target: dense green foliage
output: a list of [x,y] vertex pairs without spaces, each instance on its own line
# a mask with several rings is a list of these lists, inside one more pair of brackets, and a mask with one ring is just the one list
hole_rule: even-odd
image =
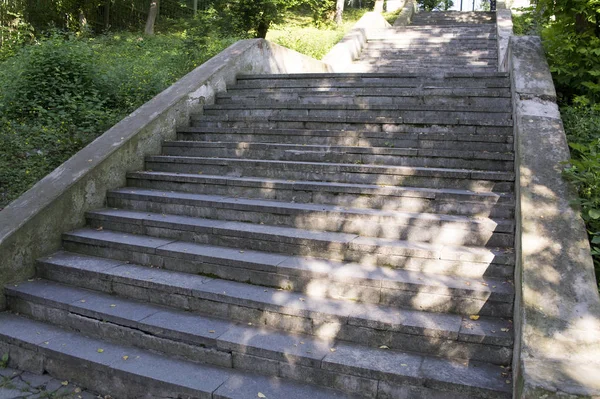
[[453,0],[417,0],[417,4],[418,4],[420,9],[428,12],[431,11],[438,10],[442,11],[449,10],[454,4]]
[[578,205],[582,208],[582,216],[586,223],[592,247],[592,252],[596,269],[596,275],[600,282],[600,111],[594,110],[589,107],[567,107],[562,108],[561,112],[571,151],[572,158],[569,165],[565,170],[565,176],[575,184],[578,189],[579,195]]
[[71,35],[54,34],[35,45],[25,47],[14,56],[0,63],[0,195],[0,207],[6,205],[116,122],[195,67],[237,40],[237,38],[207,37],[198,40],[192,35],[195,27],[191,26],[192,37],[185,29],[177,33],[145,38],[129,33],[102,36],[94,39],[78,38]]

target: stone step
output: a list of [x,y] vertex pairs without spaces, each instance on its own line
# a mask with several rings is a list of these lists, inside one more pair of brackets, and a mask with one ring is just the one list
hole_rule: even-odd
[[402,67],[384,66],[380,67],[372,65],[366,64],[365,65],[357,63],[358,64],[350,64],[347,69],[356,72],[380,72],[378,73],[387,72],[408,72],[429,74],[436,75],[445,71],[451,70],[454,71],[466,70],[474,72],[479,71],[492,71],[497,68],[493,66],[477,66],[469,67],[471,66],[451,67],[447,66],[439,67],[430,67],[426,66],[414,67]]
[[[242,399],[257,396],[259,392],[268,398],[302,399],[306,398],[331,399],[347,398],[348,394],[340,391],[299,383],[276,377],[268,377],[226,368],[191,362],[172,357],[165,357],[151,351],[136,348],[130,345],[116,344],[103,339],[89,337],[69,329],[60,328],[5,312],[0,315],[0,346],[9,353],[10,364],[39,374],[46,372],[57,379],[71,381],[103,394],[122,398],[147,397],[150,391],[153,397],[217,398]],[[110,328],[110,323],[97,321],[97,325]],[[495,384],[497,379],[489,378]],[[495,375],[490,371],[490,378]],[[357,398],[366,396],[352,396]]]
[[298,106],[307,104],[321,106],[344,106],[367,107],[382,105],[402,107],[406,109],[414,109],[433,108],[443,111],[450,110],[477,109],[504,112],[509,112],[511,109],[510,98],[476,96],[448,96],[441,95],[437,96],[427,95],[399,96],[377,96],[341,94],[335,95],[331,92],[293,93],[286,92],[282,93],[269,92],[263,93],[242,91],[217,95],[217,104],[221,105],[232,104],[254,104],[258,106],[277,105],[275,104]]
[[333,90],[340,88],[353,88],[360,93],[360,89],[367,88],[384,88],[388,89],[410,87],[414,87],[457,88],[473,87],[484,88],[510,88],[510,80],[503,75],[484,74],[480,77],[474,76],[462,76],[450,77],[442,75],[417,77],[406,74],[408,76],[386,77],[353,77],[305,78],[285,78],[277,76],[269,79],[251,76],[243,78],[238,77],[237,84],[227,90],[251,89],[268,89],[291,88],[303,89],[312,88],[326,88]]
[[[362,263],[341,262],[324,259],[280,254],[180,241],[172,241],[158,249],[154,245],[157,240],[149,237],[127,235],[102,229],[77,231],[65,236],[65,247],[74,252],[95,256],[101,256],[185,273],[209,276],[235,281],[294,291],[313,297],[351,300],[363,303],[370,303],[431,312],[447,312],[466,315],[476,314],[498,317],[511,317],[513,289],[510,277],[511,268],[504,268],[466,262],[458,264],[451,270],[445,268],[444,263],[422,262],[416,259],[404,265],[405,269],[395,269],[377,266],[368,260]],[[505,276],[481,277],[494,272]]]
[[385,66],[408,67],[415,67],[420,65],[424,62],[427,62],[428,67],[450,67],[454,68],[462,66],[473,67],[484,67],[497,65],[497,59],[493,58],[487,58],[481,59],[473,57],[444,57],[442,60],[438,55],[414,56],[411,58],[408,54],[404,55],[400,54],[393,56],[385,57],[385,59],[378,59],[368,54],[361,56],[356,62],[375,65]]
[[[305,382],[315,382],[349,392],[375,398],[385,384],[387,394],[409,386],[414,389],[432,385],[447,395],[455,393],[474,395],[481,397],[506,397],[510,388],[497,365],[475,362],[469,367],[463,366],[453,373],[461,376],[461,382],[440,376],[439,369],[451,369],[460,362],[411,353],[365,347],[334,340],[321,340],[311,336],[281,332],[254,325],[250,326],[203,315],[184,312],[45,281],[35,281],[9,290],[11,309],[44,322],[57,324],[58,320],[78,320],[65,324],[95,338],[121,341],[125,336],[128,345],[175,354],[195,360],[196,356],[208,363],[243,371],[271,374]],[[313,380],[317,373],[330,377]]]
[[298,203],[237,198],[141,189],[135,188],[125,188],[108,192],[108,207],[129,209],[137,211],[169,214],[281,226],[323,231],[349,233],[363,236],[424,242],[434,242],[438,244],[498,247],[512,247],[514,242],[512,221],[504,219],[471,218],[467,217],[393,211],[371,210],[360,208],[348,208],[331,205]]
[[356,80],[362,78],[369,80],[378,80],[390,78],[398,79],[399,78],[407,78],[431,80],[429,79],[452,81],[453,79],[470,78],[474,79],[497,78],[510,78],[509,72],[487,72],[475,74],[463,71],[461,72],[449,72],[435,78],[426,75],[399,73],[369,73],[365,74],[357,73],[319,73],[265,74],[237,74],[237,82],[248,80],[306,80],[324,79],[343,80],[352,79]]
[[[501,365],[509,364],[512,356],[512,323],[509,319],[480,317],[475,324],[470,318],[459,315],[426,312],[365,303],[307,296],[301,293],[148,267],[128,263],[115,266],[114,261],[104,262],[80,266],[76,263],[66,266],[68,273],[52,272],[52,278],[61,283],[67,283],[75,273],[87,288],[93,280],[95,290],[145,302],[191,311],[294,333],[306,334],[323,339],[335,339],[373,347],[384,345],[399,351],[410,351],[453,359],[476,360]],[[52,269],[53,259],[43,261]]]
[[279,93],[271,91],[265,93],[261,92],[241,91],[219,94],[217,98],[217,104],[221,105],[238,103],[264,105],[284,104],[339,105],[366,107],[377,105],[395,105],[407,108],[414,107],[413,109],[429,107],[438,109],[442,111],[446,110],[461,109],[469,107],[476,109],[490,110],[497,110],[503,112],[511,111],[510,99],[506,97],[464,96],[436,95],[415,94],[410,96],[377,96],[342,94],[335,94],[331,91],[323,92],[315,92],[293,93],[287,92]]
[[[512,131],[507,134],[497,134],[475,133],[475,127],[465,127],[455,133],[446,133],[441,126],[438,132],[432,131],[435,127],[413,128],[413,133],[405,132],[391,133],[387,132],[345,131],[307,129],[294,129],[214,128],[187,127],[178,129],[178,138],[183,141],[192,142],[189,140],[214,142],[227,141],[245,143],[267,143],[295,145],[361,147],[367,149],[377,148],[402,149],[417,149],[443,151],[465,151],[465,147],[474,152],[501,153],[509,153],[513,151],[513,142]],[[489,154],[482,154],[483,158]],[[481,126],[476,128],[481,131]]]
[[426,48],[422,49],[413,49],[391,48],[388,46],[368,46],[360,53],[361,57],[373,57],[403,59],[419,59],[425,57],[433,57],[453,59],[459,58],[468,59],[492,59],[497,60],[498,56],[496,49],[472,50],[462,50],[453,48],[431,49]]
[[294,181],[263,178],[168,173],[143,171],[127,174],[127,185],[134,187],[212,195],[222,195],[303,203],[318,203],[350,207],[435,213],[485,217],[512,218],[514,214],[514,200],[511,193],[496,193],[490,192],[478,193],[466,190],[416,188],[412,187],[397,187],[378,185],[333,183],[316,181]]
[[355,234],[310,230],[291,227],[255,224],[223,220],[216,220],[166,214],[130,211],[118,209],[104,209],[86,213],[89,226],[139,235],[148,235],[168,239],[174,239],[219,246],[324,258],[332,260],[351,262],[370,262],[377,265],[403,269],[404,264],[414,262],[420,264],[434,260],[442,271],[445,267],[448,275],[460,262],[485,264],[478,269],[496,268],[501,270],[488,272],[488,275],[505,275],[505,270],[511,269],[514,264],[514,254],[512,248],[487,248],[479,246],[456,246],[370,237],[362,237]]
[[499,153],[472,151],[463,151],[378,147],[350,147],[269,143],[237,142],[176,141],[163,143],[162,155],[171,156],[232,158],[238,157],[248,159],[293,161],[308,162],[325,162],[405,166],[504,171],[514,171],[513,157],[512,153]]
[[334,163],[258,160],[230,158],[162,156],[148,156],[146,160],[146,168],[151,171],[192,174],[201,174],[242,177],[260,177],[291,180],[313,180],[325,182],[369,184],[431,188],[446,188],[468,190],[476,192],[512,192],[514,183],[514,173],[476,170],[375,165],[345,164]]
[[202,115],[195,114],[191,116],[193,123],[200,122],[244,121],[257,119],[261,121],[275,121],[303,122],[326,121],[332,123],[356,123],[360,124],[377,123],[385,124],[414,123],[461,124],[491,126],[512,126],[511,112],[490,112],[483,110],[475,109],[468,111],[403,110],[397,109],[330,109],[314,108],[310,105],[304,105],[300,108],[291,109],[279,108],[274,109],[253,107],[245,108],[243,104],[235,104],[233,105],[218,105],[205,108]]
[[251,116],[245,116],[223,115],[219,116],[207,115],[192,115],[191,124],[194,127],[221,128],[229,128],[236,129],[248,127],[266,129],[296,129],[353,130],[362,130],[374,132],[414,132],[424,128],[429,131],[464,132],[503,134],[510,134],[512,130],[513,120],[504,118],[500,119],[481,119],[474,114],[472,119],[463,119],[459,116],[451,117],[432,115],[425,115],[415,111],[412,116],[396,117],[386,117],[342,116],[337,118],[324,116],[301,116],[275,115],[268,117],[255,115]]
[[354,91],[349,87],[332,88],[328,87],[300,88],[286,88],[272,89],[264,88],[252,89],[230,88],[227,93],[219,93],[216,98],[231,96],[255,96],[259,97],[284,96],[323,96],[334,97],[335,95],[344,96],[355,96],[358,100],[364,97],[373,98],[383,98],[386,102],[391,100],[394,104],[400,102],[415,98],[427,101],[436,97],[447,97],[458,100],[467,98],[471,99],[481,97],[486,98],[503,98],[510,99],[510,92],[509,88],[483,87],[461,87],[457,88],[441,87],[437,87],[434,85],[420,85],[416,82],[408,83],[407,81],[407,86],[387,89],[382,87],[368,88],[358,88]]
[[480,39],[493,40],[497,39],[497,33],[494,27],[490,28],[486,27],[482,29],[466,29],[447,27],[429,27],[429,29],[399,29],[375,30],[370,33],[368,39],[373,40],[402,39],[423,39],[438,38],[462,40],[475,39]]
[[335,113],[346,114],[370,113],[386,115],[402,115],[402,111],[416,111],[424,113],[431,112],[440,112],[445,115],[458,112],[462,114],[471,112],[491,114],[502,114],[502,116],[510,119],[512,115],[511,109],[507,108],[503,109],[499,109],[495,107],[478,107],[471,105],[450,107],[448,103],[446,109],[420,104],[415,105],[397,104],[370,104],[366,105],[346,104],[333,104],[326,102],[319,104],[304,104],[296,102],[260,101],[249,100],[249,101],[230,104],[218,104],[206,105],[203,107],[205,114],[216,114],[208,111],[219,111],[262,110],[267,110],[271,111],[280,110],[308,112],[309,113],[323,111]]

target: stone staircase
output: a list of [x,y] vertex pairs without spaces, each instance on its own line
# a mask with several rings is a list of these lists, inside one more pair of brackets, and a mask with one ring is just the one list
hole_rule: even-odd
[[418,13],[414,16],[411,26],[396,26],[374,33],[370,38],[358,61],[351,68],[352,72],[407,72],[443,74],[449,72],[482,71],[493,72],[497,71],[497,44],[495,18],[495,13],[475,12],[449,12]]
[[373,68],[365,73],[243,76],[200,115],[193,115],[190,126],[179,130],[177,141],[165,142],[162,155],[146,158],[146,170],[127,174],[127,186],[107,193],[107,207],[87,213],[87,227],[63,234],[63,250],[38,261],[37,278],[7,288],[9,311],[0,316],[0,346],[11,344],[11,355],[33,371],[45,371],[115,397],[265,398],[511,398],[514,242],[513,143],[509,77],[493,71],[496,60],[493,14],[473,14],[468,24],[450,14],[418,14],[413,27],[393,28],[379,40],[372,40],[353,70]]

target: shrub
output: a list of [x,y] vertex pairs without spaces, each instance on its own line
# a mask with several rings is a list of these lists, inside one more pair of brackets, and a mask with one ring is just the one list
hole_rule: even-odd
[[596,275],[600,285],[600,111],[587,107],[564,107],[561,111],[572,157],[569,165],[565,170],[565,176],[575,184],[579,193],[578,203],[582,210],[582,216],[586,224],[592,248],[592,252],[596,269]]

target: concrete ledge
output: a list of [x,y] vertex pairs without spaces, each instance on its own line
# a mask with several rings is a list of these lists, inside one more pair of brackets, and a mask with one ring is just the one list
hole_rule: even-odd
[[359,57],[362,50],[374,31],[387,28],[391,26],[383,17],[380,13],[374,12],[367,12],[342,39],[341,41],[332,48],[322,60],[324,62],[331,66],[332,70],[336,72],[344,72],[352,62]]
[[330,72],[331,68],[322,62],[261,39],[237,42],[184,77],[135,111],[76,154],[0,212],[0,306],[0,310],[5,308],[4,286],[34,276],[34,260],[60,248],[62,233],[84,225],[84,211],[104,206],[106,191],[126,185],[126,172],[143,169],[145,156],[160,153],[162,140],[174,139],[176,127],[188,124],[190,112],[201,112],[203,105],[214,103],[215,93],[225,90],[227,85],[234,83],[238,73],[279,73]]
[[513,33],[512,13],[510,9],[500,8],[496,11],[497,42],[498,46],[498,72],[506,72],[508,69],[508,61],[507,57],[509,40]]
[[600,397],[600,298],[596,287],[593,264],[584,224],[579,211],[570,206],[570,201],[576,197],[576,191],[562,177],[563,162],[569,161],[569,152],[556,101],[556,94],[539,37],[513,37],[509,45],[509,66],[512,81],[517,163],[517,239],[516,243],[517,263],[515,280],[517,291],[515,318],[515,352],[513,368],[515,375],[515,398],[583,398]]
[[394,23],[394,26],[405,26],[410,24],[413,16],[416,12],[417,8],[417,4],[415,0],[406,0],[403,8],[398,17]]

